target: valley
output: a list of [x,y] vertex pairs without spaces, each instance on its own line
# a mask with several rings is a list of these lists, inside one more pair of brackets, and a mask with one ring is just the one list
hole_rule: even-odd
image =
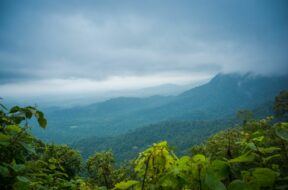
[[53,110],[44,112],[49,121],[47,129],[43,130],[36,128],[32,129],[34,134],[46,142],[51,142],[60,144],[67,143],[78,149],[85,158],[96,150],[99,151],[110,149],[115,152],[116,158],[122,161],[135,157],[139,149],[143,149],[152,143],[161,140],[169,140],[173,146],[177,147],[177,152],[184,153],[189,152],[189,147],[202,142],[212,134],[223,129],[233,127],[237,124],[236,113],[240,110],[250,110],[254,112],[256,118],[264,117],[272,114],[273,106],[272,107],[273,98],[282,90],[288,88],[288,78],[284,77],[268,77],[256,76],[249,74],[244,75],[236,74],[218,74],[207,83],[187,91],[176,96],[153,96],[146,98],[138,98],[120,97],[87,106],[81,106],[64,109],[57,108]]

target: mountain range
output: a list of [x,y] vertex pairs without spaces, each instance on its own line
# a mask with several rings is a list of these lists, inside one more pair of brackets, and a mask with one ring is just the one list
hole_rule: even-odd
[[203,121],[207,122],[217,120],[224,120],[227,118],[232,118],[239,109],[249,109],[254,110],[263,115],[271,113],[271,105],[275,96],[282,90],[288,89],[288,76],[277,76],[271,77],[261,76],[257,76],[250,74],[218,74],[207,83],[184,92],[175,96],[153,96],[144,98],[128,97],[124,97],[114,98],[106,101],[85,106],[81,106],[69,108],[56,108],[44,110],[49,123],[47,129],[43,130],[34,128],[32,132],[45,141],[56,143],[66,143],[71,144],[82,139],[92,138],[100,139],[104,137],[112,138],[122,136],[128,133],[135,132],[139,128],[169,121],[177,122],[186,121]]

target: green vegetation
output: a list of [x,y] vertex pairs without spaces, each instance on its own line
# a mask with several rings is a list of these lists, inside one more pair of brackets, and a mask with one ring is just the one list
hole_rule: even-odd
[[206,142],[192,147],[190,155],[178,157],[166,141],[156,143],[139,153],[137,158],[120,167],[115,166],[112,152],[97,152],[88,158],[87,162],[83,161],[79,152],[65,145],[55,145],[45,144],[28,133],[31,127],[28,123],[29,119],[36,119],[41,129],[45,128],[47,123],[43,113],[33,107],[26,107],[22,108],[15,106],[9,110],[1,104],[0,119],[0,189],[6,190],[11,189],[63,189],[98,190],[102,189],[127,190],[148,190],[153,189],[174,190],[235,190],[288,189],[288,123],[285,108],[287,104],[278,102],[287,102],[287,92],[282,92],[275,100],[275,111],[282,110],[280,114],[275,114],[276,120],[272,116],[259,120],[253,119],[251,113],[246,111],[239,112],[238,116],[242,121],[240,125],[219,132],[210,137]]
[[234,126],[235,120],[225,119],[227,120],[217,120],[195,121],[166,121],[142,127],[134,130],[123,135],[108,137],[92,137],[79,140],[73,143],[72,147],[79,150],[82,156],[86,159],[92,154],[96,151],[101,151],[112,150],[116,158],[116,162],[117,166],[121,162],[133,159],[137,156],[139,152],[143,151],[154,143],[159,142],[165,140],[169,142],[169,146],[172,147],[175,152],[178,156],[189,154],[192,146],[200,143],[204,141],[209,137],[214,134],[228,127]]

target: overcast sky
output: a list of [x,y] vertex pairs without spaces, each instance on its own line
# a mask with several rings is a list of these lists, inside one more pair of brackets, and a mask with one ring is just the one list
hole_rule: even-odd
[[206,80],[218,73],[241,72],[251,72],[264,75],[287,74],[288,68],[288,2],[284,0],[168,0],[98,0],[42,0],[0,0],[0,96],[15,96],[19,98],[23,96],[58,95],[77,93],[132,89],[171,83],[176,84],[186,84]]

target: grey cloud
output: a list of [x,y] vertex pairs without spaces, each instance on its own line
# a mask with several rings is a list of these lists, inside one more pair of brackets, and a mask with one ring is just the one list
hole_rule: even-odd
[[18,82],[23,81],[32,80],[36,78],[31,76],[31,75],[24,73],[23,73],[16,71],[5,71],[1,70],[0,73],[0,85],[3,84]]
[[151,1],[137,5],[129,1],[125,1],[111,4],[92,1],[86,1],[81,4],[77,0],[66,6],[63,2],[52,1],[43,5],[39,3],[26,5],[9,3],[3,5],[7,10],[2,13],[4,17],[0,21],[3,29],[0,33],[0,44],[1,83],[40,79],[59,78],[90,78],[98,80],[103,80],[111,76],[132,75],[144,75],[174,72],[180,73],[199,72],[208,73],[229,72],[254,72],[262,74],[280,73],[284,75],[287,67],[287,23],[283,21],[287,17],[286,8],[282,6],[282,2],[272,6],[268,3],[259,4],[249,1],[241,1],[242,3],[228,3],[222,0],[219,4],[213,3],[207,6],[198,2],[193,4],[188,1],[177,4],[167,0],[167,4],[158,2],[162,6],[150,6],[155,4]]

